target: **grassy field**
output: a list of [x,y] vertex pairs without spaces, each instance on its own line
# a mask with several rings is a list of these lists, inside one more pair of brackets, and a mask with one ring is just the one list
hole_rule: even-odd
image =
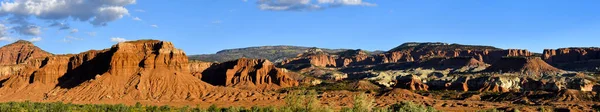
[[219,108],[215,105],[213,105],[208,108],[196,108],[200,106],[189,107],[191,106],[182,107],[160,106],[143,105],[139,103],[130,106],[121,104],[114,105],[98,104],[83,104],[85,105],[57,102],[52,103],[24,102],[10,102],[0,103],[0,112],[437,112],[437,110],[410,102],[401,102],[386,108],[378,108],[374,107],[374,100],[366,95],[362,94],[355,97],[354,98],[353,106],[344,108],[340,110],[335,110],[329,107],[322,105],[318,99],[315,91],[296,91],[286,97],[286,106],[280,107],[250,107],[252,108],[237,107]]

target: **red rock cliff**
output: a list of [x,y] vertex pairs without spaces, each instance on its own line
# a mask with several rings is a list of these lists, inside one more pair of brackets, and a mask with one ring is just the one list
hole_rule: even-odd
[[290,77],[285,69],[277,68],[269,61],[264,59],[252,59],[242,58],[240,59],[215,65],[209,68],[203,72],[202,80],[215,85],[241,88],[246,89],[273,89],[277,88],[286,87],[297,86],[298,82]]
[[0,48],[0,65],[10,65],[22,63],[26,61],[31,59],[47,57],[52,56],[52,54],[42,50],[34,45],[30,42],[22,40],[17,41],[17,42],[4,46]]
[[160,101],[197,100],[208,89],[212,87],[208,84],[203,82],[190,74],[188,60],[184,52],[176,48],[169,42],[150,40],[142,40],[120,43],[109,49],[98,51],[90,51],[74,55],[64,55],[48,57],[44,59],[36,60],[31,60],[24,64],[25,68],[8,78],[0,89],[0,98],[5,99],[49,100],[72,101],[124,100],[156,100]]
[[563,48],[559,49],[548,49],[544,50],[543,57],[543,59],[549,63],[568,63],[580,61],[584,61],[596,59],[600,59],[600,48]]

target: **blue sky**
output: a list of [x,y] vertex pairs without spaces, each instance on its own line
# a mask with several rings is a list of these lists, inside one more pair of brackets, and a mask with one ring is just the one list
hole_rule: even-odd
[[[579,47],[600,46],[600,1],[590,0],[567,1],[563,0],[399,0],[368,0],[358,1],[348,4],[341,0],[324,0],[332,3],[320,3],[314,0],[304,5],[301,0],[179,0],[160,1],[156,0],[107,0],[113,2],[98,6],[103,8],[107,4],[122,7],[106,12],[117,16],[96,15],[96,18],[109,17],[98,21],[107,23],[105,25],[92,23],[94,19],[84,20],[85,15],[70,14],[53,16],[42,13],[25,13],[13,10],[0,11],[6,27],[6,33],[0,45],[8,44],[17,39],[41,38],[41,40],[35,40],[35,44],[43,49],[56,54],[77,53],[93,49],[105,49],[117,43],[111,40],[159,39],[172,42],[188,54],[211,54],[223,49],[270,45],[286,45],[313,46],[327,48],[344,48],[374,50],[388,50],[405,42],[440,42],[496,46],[502,48],[519,48],[539,52],[546,48]],[[39,32],[33,34],[24,34],[17,31],[18,26],[24,25],[5,21],[13,15],[24,15],[28,17],[29,26],[34,25],[39,27]],[[57,21],[68,25],[69,29],[61,29],[50,24]],[[56,12],[64,10],[46,9]],[[4,2],[12,3],[15,1],[5,0]],[[4,4],[2,8],[10,7]]]

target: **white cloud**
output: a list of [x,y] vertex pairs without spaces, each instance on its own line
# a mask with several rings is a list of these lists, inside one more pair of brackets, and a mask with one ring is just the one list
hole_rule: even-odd
[[67,24],[62,22],[53,21],[55,22],[51,22],[53,23],[48,26],[51,27],[58,27],[60,31],[61,30],[64,30],[72,28]]
[[8,37],[7,29],[8,31],[9,27],[8,29],[4,24],[0,24],[0,41],[14,41],[14,39],[10,37]]
[[[50,21],[77,21],[88,22],[95,26],[104,26],[108,23],[122,18],[124,16],[129,14],[128,10],[124,6],[135,4],[137,0],[6,0],[1,2],[0,7],[0,17],[9,16],[9,23],[18,25],[17,27],[13,27],[15,31],[21,34],[30,34],[34,35],[39,34],[39,26],[29,22],[28,17],[34,17],[41,20]],[[57,24],[53,24],[49,26],[56,26],[62,29],[69,29],[68,24],[64,23]]]
[[77,29],[72,29],[70,32],[71,34],[79,32],[79,30]]
[[65,37],[65,39],[64,37],[62,41],[61,39],[62,42],[67,43],[71,43],[71,40],[70,40]]
[[106,26],[108,22],[118,20],[116,19],[121,19],[124,15],[128,15],[129,14],[127,9],[123,7],[113,6],[111,7],[103,7],[98,10],[94,20],[90,22],[94,25],[97,26]]
[[283,11],[306,11],[321,10],[327,8],[337,7],[342,6],[376,6],[376,4],[367,2],[363,2],[363,0],[260,0],[256,3],[258,3],[258,8],[262,10]]
[[37,36],[41,34],[41,28],[38,26],[33,25],[30,25],[26,26],[17,26],[13,27],[13,31],[14,30],[20,34],[24,35]]
[[113,42],[120,42],[118,43],[123,42],[128,41],[124,38],[118,37],[112,37],[111,40]]
[[71,36],[66,36],[67,39],[76,40],[84,40],[81,38],[79,38]]
[[97,35],[97,33],[95,32],[87,32],[88,35],[93,37]]
[[33,42],[37,42],[42,40],[42,38],[40,37],[35,37],[30,39],[27,41]]
[[150,26],[155,28],[159,28],[159,26],[157,25],[150,25]]
[[14,39],[10,37],[0,37],[0,41],[5,41],[9,42],[14,41]]
[[142,21],[143,20],[138,17],[133,17],[132,20],[138,21]]

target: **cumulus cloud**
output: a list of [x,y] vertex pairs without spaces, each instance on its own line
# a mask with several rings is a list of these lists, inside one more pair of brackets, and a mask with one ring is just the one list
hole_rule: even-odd
[[120,42],[118,43],[123,42],[128,41],[124,38],[118,37],[112,37],[111,40],[113,42]]
[[[20,34],[31,35],[35,36],[40,34],[38,25],[32,24],[29,22],[28,17],[34,17],[43,20],[52,21],[71,20],[88,22],[95,26],[104,26],[108,23],[120,19],[125,15],[129,15],[129,11],[124,7],[128,5],[135,4],[137,0],[12,0],[8,1],[4,1],[0,3],[0,16],[9,16],[9,23],[17,25],[19,26],[12,28]],[[60,28],[58,29],[69,29],[68,24],[64,23],[53,23],[49,26],[55,26]]]
[[28,39],[28,41],[33,42],[37,42],[42,40],[42,38],[40,37],[33,37],[35,38]]
[[376,4],[362,1],[363,0],[260,0],[256,3],[258,3],[258,8],[262,10],[281,11],[307,11],[320,10],[328,8],[343,6],[376,6]]
[[157,25],[150,25],[150,26],[155,28],[159,28],[159,26]]

